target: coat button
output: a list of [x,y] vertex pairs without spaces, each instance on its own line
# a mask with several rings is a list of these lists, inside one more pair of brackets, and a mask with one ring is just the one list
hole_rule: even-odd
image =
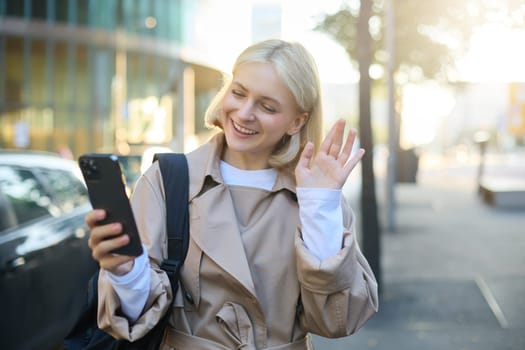
[[193,298],[189,292],[185,292],[184,295],[187,301],[192,305],[194,305],[194,301]]

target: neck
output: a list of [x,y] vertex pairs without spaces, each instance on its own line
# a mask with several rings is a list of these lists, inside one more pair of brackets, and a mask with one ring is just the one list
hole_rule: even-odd
[[257,170],[266,169],[270,168],[268,161],[268,157],[264,157],[260,155],[250,154],[248,153],[234,152],[225,147],[222,158],[225,162],[239,169],[246,170]]

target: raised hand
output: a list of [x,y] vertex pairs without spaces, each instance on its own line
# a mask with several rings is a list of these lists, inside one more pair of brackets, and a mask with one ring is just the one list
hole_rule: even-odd
[[320,188],[341,189],[346,181],[351,172],[361,159],[365,152],[362,148],[352,155],[352,150],[357,133],[355,129],[351,128],[343,145],[345,121],[341,119],[336,122],[323,141],[316,155],[314,152],[314,146],[310,142],[305,146],[295,170],[296,181],[298,187],[311,187]]

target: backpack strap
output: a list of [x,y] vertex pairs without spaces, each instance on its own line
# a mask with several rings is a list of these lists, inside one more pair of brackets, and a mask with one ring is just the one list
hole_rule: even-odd
[[189,185],[188,166],[186,156],[182,153],[159,153],[154,155],[153,161],[158,160],[162,176],[165,194],[166,208],[166,221],[168,244],[168,258],[162,262],[161,267],[169,277],[174,297],[177,291],[179,272],[186,256],[189,242],[189,210],[188,206],[189,200]]

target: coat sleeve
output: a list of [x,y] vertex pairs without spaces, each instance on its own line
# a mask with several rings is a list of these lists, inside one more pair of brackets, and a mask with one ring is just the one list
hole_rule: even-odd
[[155,326],[168,309],[173,299],[170,283],[166,273],[159,267],[161,261],[167,257],[167,252],[165,218],[166,212],[164,198],[164,192],[160,170],[156,162],[150,168],[138,181],[131,199],[131,203],[142,242],[148,250],[150,262],[150,292],[144,310],[138,319],[132,325],[121,312],[120,301],[109,280],[106,271],[101,270],[98,283],[99,298],[98,303],[98,326],[116,338],[121,338],[133,341],[139,339]]
[[298,314],[301,327],[306,331],[326,337],[333,338],[346,336],[355,332],[371,317],[378,311],[378,286],[374,275],[367,261],[360,250],[355,236],[353,214],[347,202],[343,199],[343,214],[344,228],[342,249],[335,255],[322,261],[315,257],[305,246],[299,230],[295,243],[298,275],[301,291],[301,307]]

